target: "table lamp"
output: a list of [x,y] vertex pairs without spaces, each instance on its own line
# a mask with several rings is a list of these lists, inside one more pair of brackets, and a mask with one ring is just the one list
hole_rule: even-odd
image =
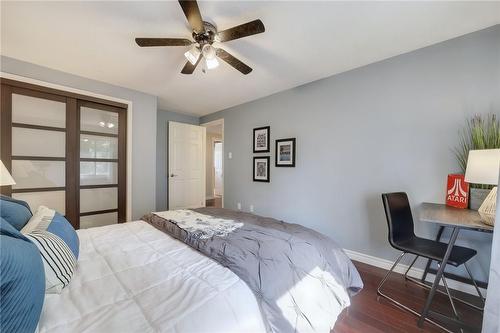
[[496,209],[497,187],[499,179],[500,157],[500,149],[486,149],[484,150],[473,150],[469,151],[465,177],[465,181],[469,183],[480,184],[495,185],[480,207],[478,211],[484,222],[490,225],[494,225],[494,222]]
[[5,186],[14,185],[16,184],[14,180],[9,172],[1,160],[0,161],[0,186]]

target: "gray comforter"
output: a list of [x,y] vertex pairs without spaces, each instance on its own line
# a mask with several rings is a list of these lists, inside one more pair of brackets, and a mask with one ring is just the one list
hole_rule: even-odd
[[344,308],[350,305],[349,297],[361,290],[363,284],[355,267],[339,246],[332,240],[326,236],[300,225],[287,223],[246,213],[214,208],[202,208],[198,209],[162,212],[148,214],[142,218],[157,228],[198,250],[232,271],[242,279],[252,290],[259,304],[263,318],[269,332],[327,332],[333,327],[337,317]]

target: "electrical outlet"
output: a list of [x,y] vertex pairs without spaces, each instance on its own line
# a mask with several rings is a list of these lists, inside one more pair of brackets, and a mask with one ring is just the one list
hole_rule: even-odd
[[232,152],[229,152],[228,155],[228,159],[232,159]]
[[254,205],[250,205],[250,212],[252,212],[253,214],[254,210]]
[[238,202],[237,205],[237,209],[241,211],[241,203]]

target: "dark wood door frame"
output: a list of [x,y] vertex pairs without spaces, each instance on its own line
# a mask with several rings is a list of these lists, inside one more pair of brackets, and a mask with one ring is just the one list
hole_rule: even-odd
[[[80,216],[86,216],[98,214],[102,214],[114,212],[118,212],[118,223],[122,223],[126,221],[126,201],[127,189],[126,164],[127,152],[126,148],[127,142],[126,136],[127,126],[127,118],[126,109],[120,108],[112,105],[108,105],[91,101],[78,100],[77,106],[78,112],[77,112],[80,116],[82,107],[87,107],[104,111],[116,113],[118,114],[118,134],[110,134],[87,131],[79,131],[78,138],[80,137],[80,133],[100,136],[117,137],[118,139],[118,159],[84,158],[77,157],[79,161],[100,162],[118,162],[118,180],[117,184],[108,184],[98,185],[80,186],[80,188],[104,188],[117,187],[118,197],[118,208],[99,211],[80,213]],[[78,141],[78,154],[80,150]],[[79,119],[77,124],[80,124]]]
[[79,100],[107,105],[112,106],[123,109],[127,109],[128,105],[123,103],[108,100],[90,96],[57,89],[42,86],[15,80],[0,77],[0,84],[5,85],[3,84],[13,87],[23,88],[29,91],[36,91],[41,93],[45,93],[49,94],[53,96],[60,96],[64,98],[70,97]]
[[[62,190],[66,191],[65,215],[75,228],[79,228],[80,216],[84,216],[107,213],[112,211],[118,213],[118,223],[126,222],[127,188],[127,111],[128,105],[121,103],[46,87],[9,79],[0,78],[1,90],[0,113],[0,158],[8,170],[12,171],[12,160],[31,160],[66,161],[66,178],[64,187],[22,189],[12,190],[11,186],[0,187],[0,193],[10,196],[14,193],[49,191]],[[111,161],[118,163],[118,184],[109,184],[85,186],[80,186],[80,161],[85,160],[99,161],[106,162],[112,159],[80,159],[80,133],[118,138],[118,158]],[[62,102],[66,104],[66,128],[16,123],[12,123],[12,93],[34,97]],[[12,127],[16,127],[54,131],[61,131],[66,133],[66,146],[65,157],[16,156],[12,156]],[[118,209],[80,213],[79,205],[81,188],[106,188],[109,187],[117,187],[118,195]],[[118,134],[109,134],[96,132],[80,131],[80,110],[81,106],[85,106],[105,111],[118,113]]]

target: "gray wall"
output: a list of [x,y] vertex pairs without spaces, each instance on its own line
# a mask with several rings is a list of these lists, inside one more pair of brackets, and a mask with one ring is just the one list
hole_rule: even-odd
[[68,87],[80,89],[96,93],[132,101],[133,105],[132,122],[128,125],[132,127],[132,142],[128,141],[128,145],[132,144],[132,218],[137,219],[146,213],[155,210],[156,140],[157,97],[151,95],[74,75],[44,67],[7,57],[1,55],[1,71]]
[[[476,113],[500,112],[500,25],[337,75],[200,118],[202,123],[224,117],[225,128],[225,207],[235,209],[240,201],[246,211],[252,203],[256,213],[305,225],[333,237],[345,248],[387,259],[395,259],[396,252],[388,245],[386,223],[380,197],[382,192],[407,191],[414,209],[422,202],[444,202],[447,173],[460,171],[451,150],[457,143],[458,131],[464,124],[465,119]],[[252,128],[271,125],[272,161],[274,157],[274,139],[297,137],[297,168],[271,168],[271,184],[252,182]],[[481,251],[481,258],[474,260],[474,269],[479,278],[484,279],[488,272],[491,235],[463,231],[460,239]],[[436,233],[434,227],[417,223],[417,232],[426,236]],[[228,159],[228,152],[233,153],[233,159]]]
[[167,145],[168,137],[168,122],[171,121],[198,125],[200,121],[198,117],[181,114],[169,111],[159,110],[157,111],[156,150],[156,210],[159,211],[167,210],[168,190],[168,143]]

